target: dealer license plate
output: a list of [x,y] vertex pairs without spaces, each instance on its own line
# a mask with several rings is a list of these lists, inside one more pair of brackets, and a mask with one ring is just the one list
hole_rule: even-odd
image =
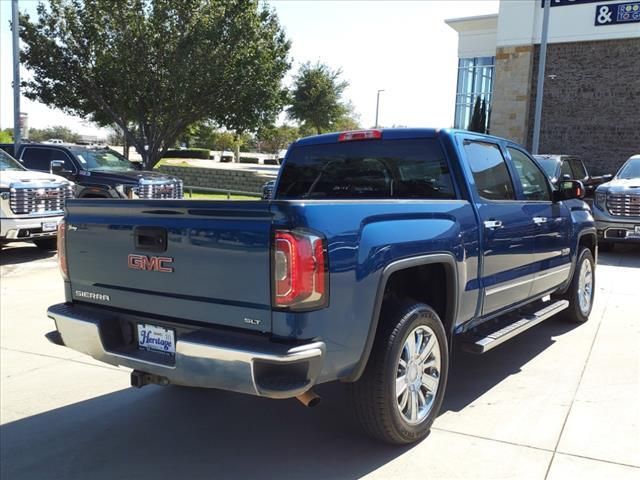
[[634,236],[640,236],[640,225],[636,225],[634,228],[634,232],[631,234]]
[[170,355],[175,355],[175,334],[173,330],[154,325],[146,324],[138,324],[138,345],[140,349],[151,351],[164,353]]
[[45,222],[43,223],[42,224],[42,231],[45,232],[55,231],[57,228],[57,222]]

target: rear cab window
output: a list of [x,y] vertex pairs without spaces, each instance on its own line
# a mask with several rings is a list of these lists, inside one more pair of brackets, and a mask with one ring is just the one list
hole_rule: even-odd
[[295,146],[291,149],[285,162],[275,197],[282,199],[455,199],[456,195],[449,167],[439,142],[436,138],[414,139],[382,139]]

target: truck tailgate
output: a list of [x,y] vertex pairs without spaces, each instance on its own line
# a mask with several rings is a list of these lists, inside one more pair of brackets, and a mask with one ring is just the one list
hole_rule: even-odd
[[271,216],[268,202],[160,200],[100,200],[74,200],[67,202],[67,259],[73,300],[191,321],[269,332],[271,327],[270,248]]

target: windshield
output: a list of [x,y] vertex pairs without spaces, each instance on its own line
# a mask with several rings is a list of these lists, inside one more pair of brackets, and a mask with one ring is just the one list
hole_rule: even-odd
[[0,171],[22,171],[27,170],[8,154],[4,151],[0,149]]
[[435,139],[403,139],[399,140],[377,140],[298,146],[293,148],[286,159],[276,195],[279,199],[348,199],[431,198],[456,198],[449,169],[440,145]]
[[616,178],[625,179],[640,178],[640,157],[633,157],[626,162],[620,170],[616,176]]
[[537,162],[542,168],[547,176],[553,180],[556,176],[557,162],[555,159],[543,158],[535,157]]
[[95,171],[99,170],[106,171],[127,171],[136,170],[132,163],[128,161],[125,157],[110,149],[96,150],[86,150],[73,150],[73,152],[76,157],[82,164],[84,168],[90,171]]

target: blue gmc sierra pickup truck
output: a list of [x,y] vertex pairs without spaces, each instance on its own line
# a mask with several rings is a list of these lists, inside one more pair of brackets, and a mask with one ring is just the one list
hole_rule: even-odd
[[336,380],[349,384],[355,415],[369,434],[396,445],[425,438],[443,401],[453,344],[479,355],[558,313],[569,321],[586,322],[593,304],[597,240],[591,210],[580,200],[585,190],[579,181],[563,181],[553,187],[539,166],[522,147],[504,139],[449,129],[381,129],[329,134],[300,139],[290,146],[270,201],[244,201],[77,199],[67,201],[65,222],[59,229],[59,257],[65,284],[66,302],[47,309],[57,328],[46,336],[53,342],[87,354],[103,362],[132,368],[131,385],[168,384],[215,388],[279,399],[296,397],[308,406],[318,402],[313,386]]

